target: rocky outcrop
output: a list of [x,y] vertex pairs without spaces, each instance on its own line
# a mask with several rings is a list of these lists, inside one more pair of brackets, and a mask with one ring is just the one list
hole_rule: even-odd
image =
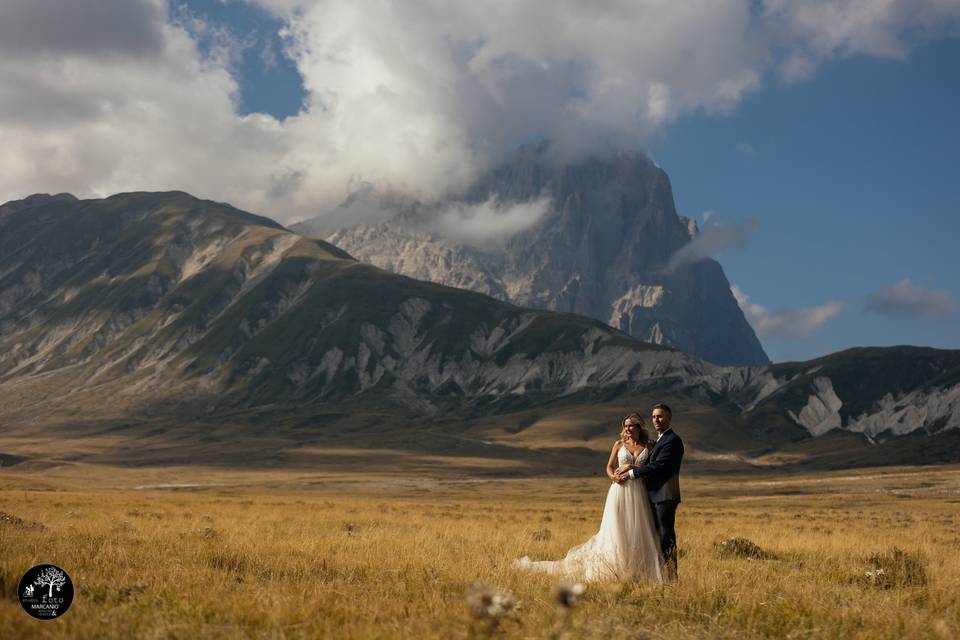
[[839,411],[844,404],[836,394],[829,377],[819,377],[814,379],[812,392],[805,406],[800,410],[799,415],[788,409],[788,414],[798,424],[804,427],[815,437],[842,426],[842,420]]
[[877,402],[873,410],[862,414],[853,419],[845,428],[851,431],[863,433],[872,439],[885,435],[897,436],[909,434],[919,430],[933,434],[949,429],[960,429],[960,384],[930,391],[916,390],[897,398],[888,393]]
[[845,423],[839,411],[844,402],[836,395],[829,378],[822,377],[815,379],[813,393],[798,415],[788,409],[789,416],[798,424],[805,427],[815,438],[835,428],[864,434],[872,440],[880,437],[906,435],[920,430],[932,434],[948,429],[960,428],[960,385],[933,390],[917,389],[896,398],[890,392],[877,400],[870,409],[848,419]]
[[492,271],[493,257],[480,249],[438,237],[426,231],[410,229],[393,221],[377,225],[361,225],[347,229],[342,229],[327,236],[326,241],[336,246],[351,246],[358,254],[356,258],[394,273],[447,286],[472,290],[505,301],[511,301],[503,281]]
[[454,202],[425,204],[365,187],[332,213],[292,227],[296,232],[320,236],[363,261],[412,277],[478,291],[521,306],[575,313],[595,318],[642,340],[668,345],[720,365],[750,365],[770,362],[734,298],[721,266],[709,259],[670,268],[670,258],[697,234],[694,221],[676,215],[669,178],[646,157],[635,153],[617,153],[568,165],[555,165],[545,144],[522,148],[514,159],[480,179],[456,204],[551,202],[549,208],[533,225],[498,242],[473,244],[444,237],[435,222]]

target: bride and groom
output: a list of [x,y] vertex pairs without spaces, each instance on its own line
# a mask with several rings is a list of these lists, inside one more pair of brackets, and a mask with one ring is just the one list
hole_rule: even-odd
[[620,437],[613,445],[607,467],[607,474],[613,482],[608,492],[599,531],[586,542],[571,549],[561,561],[532,561],[526,556],[514,563],[521,568],[591,580],[604,579],[623,581],[645,579],[658,582],[677,579],[675,516],[680,501],[679,472],[684,450],[682,440],[671,428],[672,411],[667,405],[657,404],[652,411],[652,421],[657,437],[651,438],[645,428],[645,421],[638,413],[632,413],[622,420]]

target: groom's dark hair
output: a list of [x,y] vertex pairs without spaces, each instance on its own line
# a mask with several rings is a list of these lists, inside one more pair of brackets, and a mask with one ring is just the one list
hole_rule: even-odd
[[663,410],[668,413],[668,414],[672,419],[672,411],[668,405],[659,403],[652,407],[651,412],[654,410],[659,409]]

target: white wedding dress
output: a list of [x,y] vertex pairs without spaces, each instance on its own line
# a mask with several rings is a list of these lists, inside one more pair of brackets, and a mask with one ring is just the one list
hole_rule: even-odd
[[[624,581],[637,580],[664,581],[660,547],[645,486],[643,479],[631,479],[620,485],[613,483],[608,492],[599,531],[585,543],[571,548],[563,559],[558,561],[532,561],[527,555],[513,563],[518,568],[555,574],[586,580],[609,580]],[[648,450],[642,451],[636,459],[624,446],[618,451],[618,464],[640,464],[647,458]]]

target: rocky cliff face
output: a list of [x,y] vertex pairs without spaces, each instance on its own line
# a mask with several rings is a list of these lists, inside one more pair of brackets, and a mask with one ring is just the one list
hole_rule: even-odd
[[641,154],[620,153],[563,166],[552,163],[546,145],[522,148],[514,160],[479,180],[460,201],[474,204],[486,202],[524,203],[547,197],[551,204],[545,214],[533,225],[494,245],[480,246],[444,238],[431,223],[450,203],[421,204],[387,194],[363,193],[331,214],[292,227],[297,232],[321,236],[359,259],[395,272],[448,285],[473,289],[520,306],[576,313],[596,318],[639,339],[671,346],[720,365],[764,364],[770,362],[736,302],[720,265],[711,259],[667,269],[670,258],[696,234],[695,223],[677,215],[667,175]]

